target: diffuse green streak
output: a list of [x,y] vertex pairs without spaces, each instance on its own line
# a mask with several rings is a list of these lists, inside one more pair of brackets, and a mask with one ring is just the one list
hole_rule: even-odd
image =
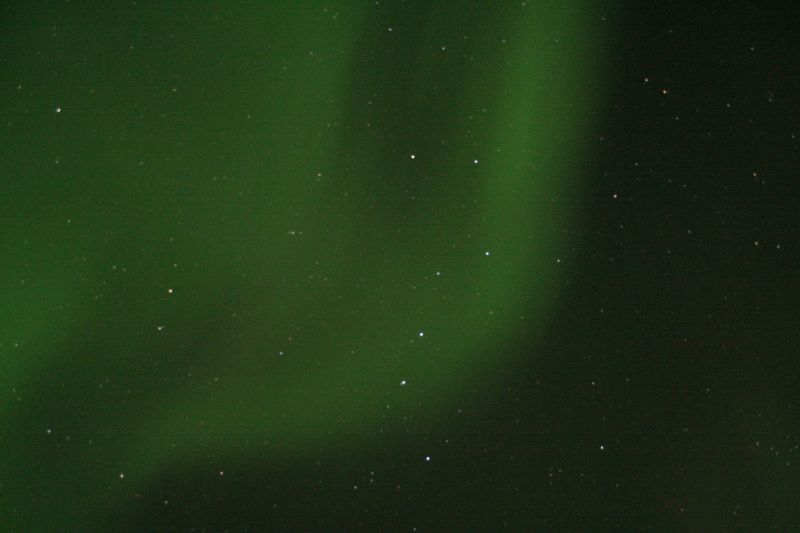
[[[579,2],[517,7],[480,25],[465,19],[446,29],[450,37],[468,33],[480,57],[456,79],[441,79],[434,59],[419,66],[406,90],[411,103],[439,102],[430,84],[442,84],[454,109],[430,111],[448,122],[445,139],[427,136],[424,121],[411,123],[409,135],[439,146],[422,148],[414,167],[401,142],[394,152],[381,128],[402,130],[398,112],[389,122],[358,130],[329,128],[353,115],[351,84],[370,84],[371,78],[350,79],[362,53],[360,39],[373,22],[366,10],[356,13],[349,2],[341,6],[347,24],[333,25],[317,13],[274,8],[273,16],[284,21],[283,33],[273,41],[273,55],[288,54],[286,78],[278,70],[250,79],[251,89],[238,97],[251,100],[266,87],[272,92],[260,108],[267,121],[240,134],[241,151],[228,157],[252,198],[233,198],[233,204],[253,211],[225,228],[216,227],[227,213],[224,200],[214,196],[201,207],[186,206],[197,225],[180,229],[179,238],[204,251],[204,269],[181,279],[187,289],[174,297],[195,302],[188,314],[153,313],[148,302],[135,300],[111,317],[124,325],[145,314],[174,325],[172,351],[197,359],[187,367],[144,372],[140,377],[127,377],[130,367],[158,365],[165,349],[155,341],[130,338],[143,333],[129,326],[121,342],[115,330],[96,333],[102,346],[123,346],[119,360],[89,359],[73,373],[127,383],[136,394],[127,406],[91,406],[93,417],[53,407],[86,435],[102,434],[103,457],[67,449],[49,458],[33,457],[48,468],[42,475],[23,472],[23,465],[3,464],[14,497],[8,523],[22,527],[94,528],[175,462],[189,465],[206,457],[246,457],[271,462],[299,447],[323,453],[330,443],[360,443],[373,437],[388,403],[425,421],[444,411],[461,392],[462,384],[491,363],[493,341],[513,333],[521,308],[536,300],[535,313],[545,313],[553,291],[559,236],[552,231],[573,216],[563,205],[565,196],[576,192],[575,142],[585,128],[586,80],[594,75],[588,50],[592,36]],[[446,13],[420,40],[419,50],[440,47],[436,31],[448,18]],[[411,203],[395,180],[404,172],[417,173],[409,182],[419,197]],[[232,257],[245,253],[249,278],[242,278]],[[305,34],[315,35],[313,55],[300,44]],[[43,415],[24,426],[32,431],[49,421]],[[402,168],[392,176],[380,175],[385,167]],[[387,89],[394,74],[382,72]],[[387,183],[388,192],[376,190],[376,183]],[[149,237],[140,237],[142,249],[150,245]],[[118,293],[136,292],[135,283]],[[84,329],[98,321],[87,317]]]

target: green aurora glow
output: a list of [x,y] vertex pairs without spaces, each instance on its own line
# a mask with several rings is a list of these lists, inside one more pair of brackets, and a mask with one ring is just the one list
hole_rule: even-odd
[[32,531],[56,526],[78,531],[98,527],[126,505],[128,493],[145,490],[160,470],[213,455],[270,463],[303,449],[324,453],[331,446],[370,448],[387,416],[413,416],[419,424],[435,424],[448,405],[488,385],[483,372],[500,353],[492,349],[523,323],[535,330],[558,288],[560,255],[569,238],[556,231],[581,215],[575,210],[593,105],[601,89],[601,45],[594,14],[586,2],[551,2],[493,8],[461,3],[376,8],[372,2],[307,3],[281,2],[234,7],[100,8],[101,13],[65,8],[8,15],[3,48],[4,108],[13,126],[4,129],[2,262],[4,293],[0,334],[0,383],[4,391],[0,447],[4,524]]

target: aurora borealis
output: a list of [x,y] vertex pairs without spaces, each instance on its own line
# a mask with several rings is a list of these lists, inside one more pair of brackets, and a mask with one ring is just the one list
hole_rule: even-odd
[[[751,150],[717,138],[753,127],[751,116],[774,118],[759,131],[789,143],[792,127],[743,97],[725,94],[726,74],[694,86],[696,71],[725,31],[712,26],[708,45],[684,50],[667,39],[703,39],[691,16],[669,25],[670,7],[641,25],[617,3],[582,0],[508,3],[388,1],[276,2],[99,5],[47,2],[10,4],[3,7],[1,57],[3,126],[0,345],[0,526],[7,531],[208,530],[494,530],[603,525],[676,526],[698,498],[693,468],[721,495],[690,524],[777,524],[797,483],[775,481],[759,452],[769,445],[791,457],[796,436],[789,392],[763,400],[765,385],[737,381],[751,362],[722,356],[749,349],[750,311],[765,308],[772,290],[738,280],[756,243],[765,272],[780,272],[793,247],[779,165],[769,142]],[[747,515],[726,469],[676,448],[697,431],[700,444],[734,433],[752,469],[731,479],[758,479],[769,502]],[[749,54],[760,53],[765,30],[758,25],[729,39]],[[737,180],[764,179],[765,216]],[[733,50],[718,53],[741,74],[752,67]],[[770,326],[788,332],[788,313],[773,311]],[[652,492],[656,503],[649,507],[636,499]],[[757,93],[776,99],[777,85]],[[692,239],[718,243],[702,250]],[[748,407],[733,407],[739,391]]]
[[[4,386],[16,401],[4,415],[3,472],[14,481],[12,524],[63,524],[80,529],[100,525],[130,492],[145,492],[159,468],[211,454],[221,464],[238,455],[271,462],[299,447],[324,453],[333,444],[355,447],[406,416],[430,425],[481,377],[495,356],[490,348],[522,322],[535,324],[547,308],[558,274],[560,227],[574,217],[567,200],[578,189],[583,156],[575,143],[590,124],[588,95],[601,87],[590,14],[562,3],[494,9],[477,6],[383,6],[351,2],[303,6],[285,1],[268,5],[165,9],[143,6],[83,11],[65,7],[13,13],[5,27],[20,55],[5,54],[5,72],[15,74],[14,87],[6,86],[6,175],[14,177],[2,205],[12,229],[6,234],[3,259],[16,303],[4,319]],[[33,462],[44,466],[39,471],[20,468]]]

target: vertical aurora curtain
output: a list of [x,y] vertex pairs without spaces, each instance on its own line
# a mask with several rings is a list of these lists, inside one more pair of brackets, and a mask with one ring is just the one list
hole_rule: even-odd
[[159,470],[208,458],[279,462],[299,449],[365,446],[409,416],[420,426],[441,422],[442,410],[486,380],[493,359],[505,356],[492,348],[522,323],[533,329],[558,289],[565,236],[557,230],[574,218],[592,106],[601,91],[598,16],[586,2],[490,2],[280,2],[108,7],[16,7],[4,16],[2,53],[4,129],[0,203],[4,227],[0,250],[3,290],[0,329],[0,469],[4,498],[0,523],[21,530],[101,528],[115,520],[136,494],[148,494]]

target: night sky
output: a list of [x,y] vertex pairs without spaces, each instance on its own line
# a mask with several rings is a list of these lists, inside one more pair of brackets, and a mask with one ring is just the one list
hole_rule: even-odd
[[793,4],[572,1],[273,1],[267,2],[4,2],[0,12],[0,527],[4,531],[180,531],[351,530],[412,531],[640,529],[667,530],[800,529],[800,167],[800,9]]

